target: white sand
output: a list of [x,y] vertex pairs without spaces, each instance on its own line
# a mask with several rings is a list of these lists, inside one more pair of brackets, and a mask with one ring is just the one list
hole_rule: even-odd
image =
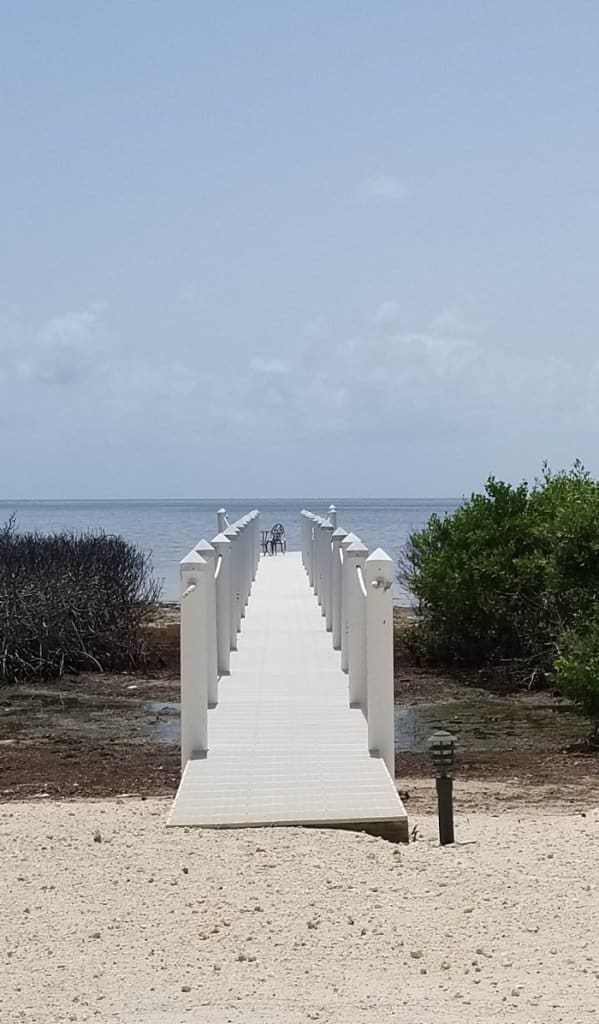
[[[461,814],[458,819],[460,846],[438,847],[434,817],[411,815],[422,837],[408,847],[349,832],[291,829],[205,832],[164,829],[168,800],[6,804],[0,807],[0,1001],[0,1021],[109,1021],[160,1024],[232,1022],[408,1022],[416,1024],[452,1024],[459,1021],[582,1022],[599,1020],[599,809],[565,815],[557,809]],[[93,842],[98,828],[103,842]]]

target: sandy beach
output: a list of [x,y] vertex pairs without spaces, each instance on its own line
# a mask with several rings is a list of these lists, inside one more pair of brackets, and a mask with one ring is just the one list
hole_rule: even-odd
[[235,1022],[411,1022],[415,1024],[443,1021],[587,1022],[599,1018],[599,869],[598,865],[599,805],[540,805],[458,813],[456,846],[438,847],[435,818],[428,811],[410,814],[417,840],[400,847],[364,834],[341,831],[274,829],[217,832],[165,829],[168,799],[125,799],[12,803],[0,806],[1,1021],[103,1021],[159,1024]]

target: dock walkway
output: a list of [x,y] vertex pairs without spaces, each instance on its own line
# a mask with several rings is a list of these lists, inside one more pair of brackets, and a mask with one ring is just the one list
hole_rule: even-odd
[[230,655],[230,675],[219,677],[217,706],[208,710],[208,751],[193,755],[187,760],[168,824],[225,827],[280,825],[343,826],[365,829],[407,840],[407,816],[383,758],[369,754],[366,718],[360,708],[350,707],[347,674],[341,671],[339,651],[335,651],[298,551],[282,555],[261,557],[236,648]]

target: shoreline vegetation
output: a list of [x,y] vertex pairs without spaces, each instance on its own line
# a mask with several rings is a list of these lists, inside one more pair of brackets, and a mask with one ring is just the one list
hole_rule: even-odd
[[[91,797],[173,795],[179,782],[178,713],[179,610],[176,602],[160,604],[154,619],[146,628],[150,664],[143,672],[67,673],[59,680],[29,682],[0,689],[0,800]],[[499,806],[565,800],[568,806],[599,798],[599,751],[586,749],[586,722],[572,703],[548,692],[541,693],[499,686],[485,677],[423,664],[401,641],[406,627],[413,619],[409,608],[395,608],[396,635],[395,679],[397,743],[396,774],[401,792],[408,795],[408,810],[415,805],[434,811],[431,765],[426,744],[428,733],[441,726],[457,732],[459,743],[456,789],[467,795],[468,806]]]
[[[599,584],[599,487],[577,463],[570,472],[553,475],[545,467],[541,481],[515,488],[489,479],[485,490],[442,518],[433,515],[424,528],[411,534],[399,575],[418,599],[414,607],[395,605],[396,774],[403,794],[423,788],[430,795],[431,767],[427,747],[428,736],[438,728],[447,728],[459,737],[458,779],[489,791],[496,784],[500,803],[510,782],[533,800],[532,791],[571,794],[577,785],[592,797],[596,790],[599,748],[589,741],[587,719],[592,707],[577,688],[563,685],[568,646],[556,622],[572,631],[585,609],[593,611]],[[3,678],[13,684],[0,686],[0,799],[101,796],[132,792],[145,796],[174,794],[178,781],[179,602],[160,602],[150,561],[132,545],[104,534],[19,534],[12,519],[0,531],[0,591],[5,607]],[[569,674],[580,673],[586,651],[574,659],[575,646],[570,639]],[[85,604],[90,588],[95,596],[89,608]],[[541,596],[534,602],[531,595],[535,586]]]

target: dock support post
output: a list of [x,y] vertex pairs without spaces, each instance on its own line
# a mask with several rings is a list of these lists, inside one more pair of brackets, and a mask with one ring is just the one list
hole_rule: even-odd
[[300,515],[300,530],[301,542],[302,562],[305,570],[308,572],[308,517],[309,513],[304,509],[302,509]]
[[254,510],[252,514],[252,522],[251,526],[252,530],[252,582],[255,581],[259,563],[260,541],[260,515],[258,510]]
[[355,534],[349,533],[343,539],[340,544],[340,549],[342,564],[341,595],[340,637],[341,647],[341,668],[343,672],[348,673],[348,618],[349,596],[349,587],[350,583],[348,574],[349,564],[346,555],[347,549],[354,541],[358,540]]
[[322,603],[323,615],[325,619],[326,631],[332,632],[332,549],[331,544],[334,527],[332,522],[325,520],[322,525],[321,529],[322,535],[322,550],[323,580]]
[[347,533],[343,528],[337,527],[333,533],[331,539],[332,550],[331,557],[331,602],[332,624],[332,642],[334,650],[341,650],[341,612],[342,598],[341,594],[342,584],[342,565],[340,551],[340,546]]
[[367,702],[366,683],[366,602],[367,594],[363,578],[364,564],[369,550],[358,539],[346,548],[345,557],[348,567],[347,571],[348,581],[348,662],[350,706],[359,706],[365,711]]
[[205,655],[207,662],[207,698],[209,708],[217,705],[218,699],[217,634],[216,585],[215,577],[217,556],[214,547],[203,538],[196,546],[195,550],[203,557],[207,564],[205,594],[206,592],[206,646]]
[[217,635],[217,671],[219,676],[230,674],[231,626],[231,543],[228,537],[223,533],[218,533],[212,541],[218,560],[216,574],[216,613]]
[[394,564],[392,558],[379,547],[365,560],[365,576],[367,592],[367,712],[369,752],[373,755],[378,755],[383,759],[392,779],[395,775],[394,706],[393,627],[393,606],[392,587],[394,575]]
[[226,514],[226,508],[222,508],[217,511],[217,521],[218,533],[221,533],[225,531],[229,525]]
[[223,532],[231,543],[230,572],[230,582],[231,586],[230,599],[230,650],[233,651],[237,650],[237,637],[240,627],[240,619],[239,606],[240,602],[239,585],[239,533],[236,527],[229,527]]
[[318,605],[321,606],[321,542],[322,536],[321,525],[323,520],[315,515],[314,522],[313,564],[313,586],[314,592],[318,600]]
[[248,522],[247,516],[244,516],[236,523],[239,530],[239,567],[240,571],[239,588],[240,593],[239,610],[240,620],[245,618],[245,612],[248,600],[249,592],[250,562]]
[[316,532],[315,516],[311,513],[309,517],[308,540],[308,573],[310,585],[314,591],[315,567],[315,555],[314,551],[315,545],[315,530]]
[[208,665],[206,654],[207,626],[207,604],[206,585],[208,565],[205,559],[194,550],[180,562],[181,587],[180,644],[181,678],[181,763],[183,769],[193,753],[205,753],[208,748]]

